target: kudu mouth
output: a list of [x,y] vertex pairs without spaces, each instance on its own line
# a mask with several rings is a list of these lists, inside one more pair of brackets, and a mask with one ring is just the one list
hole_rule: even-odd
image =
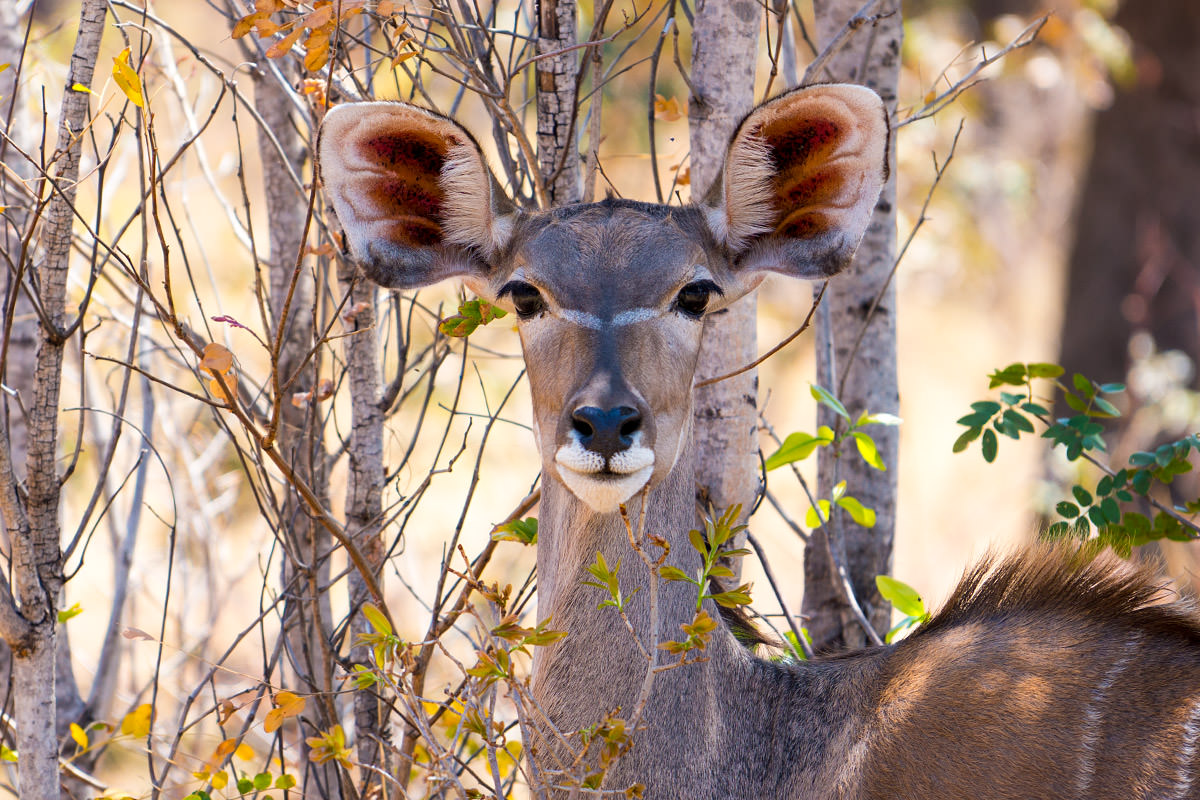
[[557,449],[555,457],[559,477],[572,493],[597,513],[615,513],[620,505],[646,486],[654,470],[655,457],[653,449],[642,445],[643,433],[637,431],[628,436],[629,446],[606,453],[584,446],[585,435],[576,428],[568,432],[568,442]]

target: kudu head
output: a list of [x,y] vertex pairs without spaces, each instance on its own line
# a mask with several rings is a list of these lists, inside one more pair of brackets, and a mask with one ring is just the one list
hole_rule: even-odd
[[732,137],[718,178],[701,202],[683,208],[615,200],[542,211],[518,210],[496,181],[474,139],[453,121],[408,104],[376,102],[341,105],[325,117],[319,152],[322,180],[345,231],[349,250],[371,280],[388,287],[413,288],[458,276],[481,297],[516,313],[533,399],[535,434],[547,480],[557,478],[597,513],[613,512],[632,495],[669,475],[690,435],[691,393],[704,319],[753,289],[769,271],[813,280],[831,276],[847,265],[865,230],[885,177],[888,125],[882,101],[867,88],[829,84],[794,91],[761,105],[746,117]]

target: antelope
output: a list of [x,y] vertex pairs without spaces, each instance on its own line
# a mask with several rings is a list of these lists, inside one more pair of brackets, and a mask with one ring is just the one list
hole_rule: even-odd
[[[616,199],[538,211],[518,209],[495,179],[473,137],[451,119],[401,103],[352,103],[333,108],[324,121],[319,156],[325,190],[344,229],[349,252],[370,280],[385,287],[414,288],[457,277],[481,297],[515,313],[533,400],[533,427],[543,475],[537,560],[538,616],[569,635],[535,651],[530,692],[547,724],[529,740],[530,766],[560,798],[581,791],[562,779],[570,752],[561,739],[606,719],[638,717],[624,753],[609,765],[600,787],[612,796],[643,791],[646,798],[919,799],[1200,798],[1200,617],[1184,601],[1163,602],[1152,574],[1114,559],[1082,560],[1061,547],[1039,546],[971,568],[940,612],[911,637],[892,645],[794,663],[758,659],[720,622],[700,658],[659,671],[671,658],[657,648],[695,618],[695,587],[659,579],[646,551],[689,573],[698,558],[687,537],[695,522],[691,394],[704,319],[753,289],[769,271],[811,280],[828,278],[847,266],[865,230],[886,176],[889,122],[880,98],[861,86],[825,85],[795,90],[753,109],[732,135],[716,185],[690,206],[666,206]],[[623,618],[588,581],[598,552],[618,571],[625,602]]]

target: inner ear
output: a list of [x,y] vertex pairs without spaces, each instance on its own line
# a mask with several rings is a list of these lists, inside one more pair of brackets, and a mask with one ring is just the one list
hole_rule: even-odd
[[826,85],[796,90],[764,104],[746,116],[730,142],[720,183],[712,188],[706,201],[711,229],[747,269],[771,270],[803,277],[825,277],[847,265],[862,236],[887,175],[888,121],[881,99],[868,88],[850,85]]
[[336,107],[324,118],[319,151],[321,175],[325,190],[345,231],[350,251],[370,279],[388,287],[413,288],[458,275],[476,283],[487,273],[489,262],[509,239],[515,209],[493,178],[474,139],[453,121],[407,103],[351,103]]

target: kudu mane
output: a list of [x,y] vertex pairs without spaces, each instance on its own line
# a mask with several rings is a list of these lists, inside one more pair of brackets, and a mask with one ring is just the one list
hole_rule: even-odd
[[1041,543],[1002,557],[992,552],[968,570],[935,616],[913,636],[929,635],[970,623],[1055,617],[1079,624],[1135,628],[1158,635],[1176,636],[1192,645],[1200,645],[1200,618],[1194,601],[1173,596],[1153,566],[1135,565],[1108,554],[1090,559],[1069,543]]

